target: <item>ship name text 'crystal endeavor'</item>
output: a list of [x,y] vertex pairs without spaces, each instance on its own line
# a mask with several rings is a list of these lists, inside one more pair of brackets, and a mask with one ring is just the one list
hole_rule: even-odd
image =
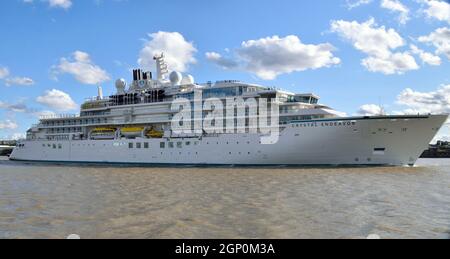
[[385,116],[347,117],[327,106],[319,104],[319,97],[311,93],[297,94],[274,88],[232,80],[220,81],[197,84],[192,76],[168,71],[163,54],[154,57],[156,65],[156,79],[151,72],[133,69],[133,79],[129,86],[123,78],[116,81],[116,94],[104,97],[100,86],[97,96],[83,103],[79,115],[67,115],[42,117],[39,122],[28,130],[26,139],[19,141],[10,158],[14,160],[60,162],[95,163],[223,165],[392,165],[396,166],[413,165],[449,117],[445,115]]

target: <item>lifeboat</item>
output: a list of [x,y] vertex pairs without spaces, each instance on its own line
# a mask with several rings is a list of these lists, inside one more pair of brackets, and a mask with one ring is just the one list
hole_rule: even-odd
[[164,136],[164,132],[162,131],[158,131],[153,128],[151,128],[151,129],[147,131],[146,136],[149,138],[162,138]]
[[142,136],[142,132],[144,131],[144,127],[126,127],[121,129],[121,135],[127,137],[137,137]]
[[115,137],[116,128],[96,128],[92,130],[90,134],[91,139],[97,139],[95,140],[104,139],[114,139]]

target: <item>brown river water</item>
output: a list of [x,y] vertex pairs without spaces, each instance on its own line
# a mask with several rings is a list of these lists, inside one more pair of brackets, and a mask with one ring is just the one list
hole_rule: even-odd
[[0,158],[0,238],[64,238],[73,233],[85,238],[320,238],[365,238],[372,233],[384,238],[450,238],[450,159],[420,160],[416,168],[373,167],[339,168],[242,168],[152,167],[140,168],[132,167],[43,164],[15,162]]

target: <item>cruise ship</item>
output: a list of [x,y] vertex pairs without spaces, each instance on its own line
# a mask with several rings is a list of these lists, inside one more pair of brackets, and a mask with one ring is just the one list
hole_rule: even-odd
[[349,117],[319,102],[318,95],[307,93],[297,94],[275,88],[231,80],[197,84],[192,76],[174,72],[169,73],[163,54],[155,56],[156,74],[138,69],[133,71],[133,80],[128,84],[123,78],[116,81],[116,94],[104,97],[100,86],[97,96],[83,102],[79,115],[67,115],[43,117],[27,131],[26,139],[19,141],[9,159],[31,161],[88,163],[107,163],[149,165],[259,165],[267,166],[280,165],[304,166],[309,165],[370,165],[413,166],[446,121],[448,115],[374,116]]

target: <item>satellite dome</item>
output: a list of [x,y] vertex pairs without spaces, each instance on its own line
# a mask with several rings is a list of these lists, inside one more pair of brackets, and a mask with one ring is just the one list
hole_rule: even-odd
[[117,80],[116,81],[115,85],[118,93],[122,93],[124,92],[127,85],[126,81],[124,81],[126,80],[122,78]]
[[195,80],[194,82],[194,77],[191,75],[188,75],[184,76],[181,82],[182,85],[190,85],[194,84]]
[[172,84],[173,85],[179,85],[182,79],[182,74],[176,71],[173,71],[170,75],[169,77],[170,81]]

